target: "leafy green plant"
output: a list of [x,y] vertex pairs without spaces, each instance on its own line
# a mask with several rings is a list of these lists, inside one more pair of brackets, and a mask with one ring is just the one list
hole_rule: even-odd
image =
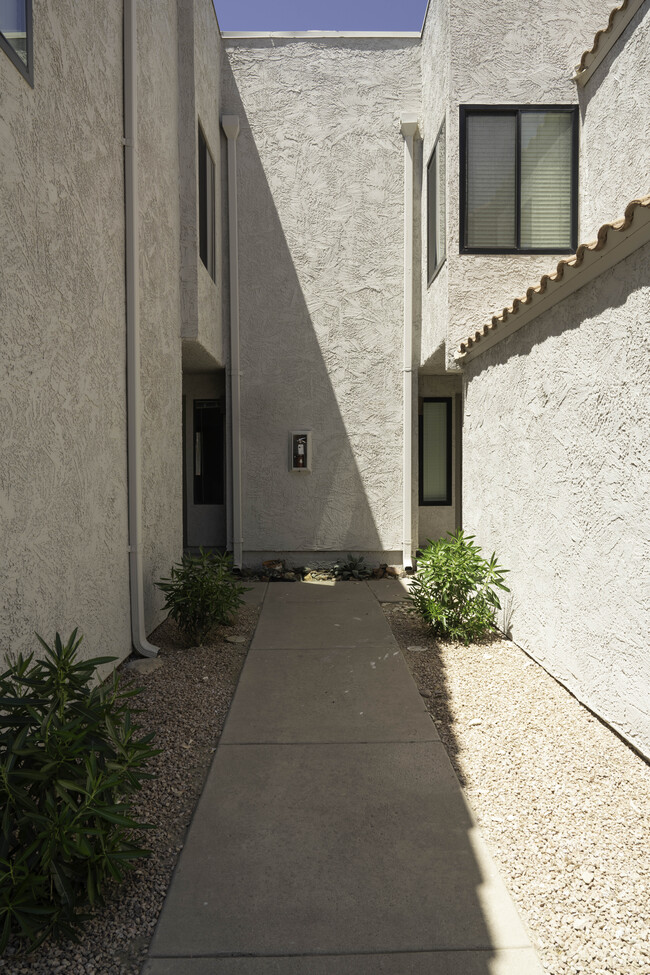
[[132,819],[128,797],[150,774],[142,767],[156,752],[150,745],[152,734],[139,737],[126,702],[137,692],[120,690],[115,672],[108,682],[90,687],[97,667],[116,658],[78,659],[80,639],[76,629],[65,644],[57,632],[53,648],[38,637],[46,653],[45,659],[19,656],[0,677],[0,805],[2,812],[0,840],[0,955],[14,935],[34,948],[52,933],[75,938],[75,929],[86,917],[80,909],[102,903],[101,892],[106,880],[122,881],[124,869],[148,853],[135,842],[136,831],[152,827]]
[[171,570],[171,577],[160,580],[156,585],[166,596],[164,607],[193,644],[202,644],[215,625],[231,623],[236,611],[243,602],[242,594],[248,589],[239,583],[232,573],[232,559],[227,555],[209,553],[200,548],[200,556],[184,555],[181,562],[174,565]]
[[336,579],[345,580],[361,580],[369,578],[373,571],[364,564],[365,560],[363,556],[355,557],[348,552],[347,561],[340,561],[334,564],[332,572]]
[[509,591],[503,580],[507,571],[499,566],[494,553],[489,561],[481,557],[481,548],[474,544],[474,536],[466,536],[461,529],[433,543],[430,539],[418,559],[417,572],[411,584],[409,595],[413,610],[430,626],[435,634],[464,642],[483,637],[494,628],[496,611],[501,607],[496,590]]

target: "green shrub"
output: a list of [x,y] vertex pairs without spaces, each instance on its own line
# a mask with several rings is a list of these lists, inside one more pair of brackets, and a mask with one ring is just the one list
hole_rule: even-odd
[[170,578],[164,578],[155,584],[166,596],[164,607],[193,644],[202,644],[215,625],[231,623],[238,608],[243,602],[242,593],[248,590],[231,574],[232,560],[228,555],[206,553],[202,548],[198,557],[184,555],[180,564],[173,565]]
[[371,569],[364,564],[365,560],[363,556],[354,556],[348,552],[347,561],[340,561],[335,564],[332,571],[335,578],[341,580],[361,580],[369,578],[372,573]]
[[150,775],[142,767],[156,752],[150,745],[152,734],[139,737],[126,702],[135,692],[120,691],[116,675],[105,684],[89,687],[97,666],[116,658],[78,659],[77,629],[64,645],[57,632],[53,648],[39,638],[47,656],[42,660],[19,656],[0,677],[0,806],[3,810],[0,840],[0,955],[4,952],[12,935],[35,947],[52,933],[75,938],[75,927],[85,919],[79,909],[102,902],[101,891],[106,880],[120,881],[134,859],[150,855],[134,842],[135,832],[149,827],[132,819],[127,798]]
[[460,528],[456,533],[435,542],[430,540],[418,559],[417,572],[411,584],[409,597],[414,611],[430,626],[435,634],[464,642],[483,637],[494,628],[496,610],[501,607],[496,589],[509,592],[503,581],[506,571],[497,564],[495,553],[488,562],[480,555],[481,549],[473,543],[474,536],[465,536]]

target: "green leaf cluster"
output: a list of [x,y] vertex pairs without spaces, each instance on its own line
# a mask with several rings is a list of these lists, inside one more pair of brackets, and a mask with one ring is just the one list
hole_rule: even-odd
[[166,595],[164,607],[188,639],[194,644],[201,645],[216,625],[231,623],[239,607],[243,602],[242,594],[248,590],[232,575],[232,559],[226,554],[209,553],[200,548],[200,556],[184,555],[181,562],[172,566],[171,577],[162,579],[155,585]]
[[506,570],[499,566],[494,552],[489,560],[482,557],[480,547],[474,544],[474,536],[465,536],[460,528],[456,533],[448,533],[448,537],[434,542],[430,540],[418,558],[417,572],[411,584],[409,596],[411,607],[432,629],[434,634],[466,643],[484,636],[494,628],[496,611],[501,607],[496,589],[509,592],[504,582]]
[[137,692],[121,690],[115,672],[109,681],[91,687],[97,666],[114,661],[114,657],[79,659],[76,629],[65,644],[57,632],[53,647],[38,637],[45,651],[45,659],[19,656],[0,677],[0,806],[2,810],[0,841],[0,955],[13,935],[34,948],[51,934],[75,938],[75,928],[87,917],[80,910],[102,903],[101,892],[106,880],[120,881],[135,859],[150,855],[136,843],[136,832],[150,827],[132,819],[128,798],[150,774],[143,767],[156,752],[151,745],[152,734],[140,736],[138,727],[133,724],[127,701]]
[[344,580],[363,580],[369,578],[373,572],[365,563],[365,558],[362,556],[354,556],[348,552],[347,557],[347,561],[340,561],[335,564],[332,571],[335,579]]

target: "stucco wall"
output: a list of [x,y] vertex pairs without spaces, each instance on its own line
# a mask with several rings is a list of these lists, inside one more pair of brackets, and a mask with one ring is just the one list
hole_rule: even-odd
[[447,129],[457,123],[454,117],[447,117],[450,76],[450,45],[449,0],[431,0],[423,31],[421,47],[422,101],[422,191],[421,195],[422,257],[421,264],[422,312],[418,354],[419,364],[430,371],[443,372],[445,368],[445,344],[449,314],[448,299],[448,263],[444,263],[432,283],[428,284],[427,261],[427,223],[428,203],[426,185],[428,162],[441,126],[445,123],[445,166],[448,178],[454,174],[446,157],[448,144]]
[[554,268],[558,258],[551,255],[460,255],[459,172],[459,106],[466,104],[484,105],[513,104],[577,104],[577,94],[571,76],[583,50],[592,44],[595,31],[605,25],[611,8],[611,0],[579,0],[569,5],[560,5],[554,0],[536,0],[527,4],[517,0],[450,0],[450,51],[451,65],[448,136],[448,265],[449,335],[447,355],[448,365],[453,368],[453,354],[459,342],[520,294],[544,272]]
[[[402,549],[402,428],[403,214],[404,149],[399,123],[402,112],[418,111],[420,86],[418,39],[226,39],[229,63],[224,78],[224,113],[240,115],[241,133],[238,142],[244,511],[244,547],[246,551],[393,551]],[[288,445],[290,430],[313,430],[313,473],[299,476],[288,472]]]
[[[194,344],[185,346],[185,361],[189,368],[215,368],[224,362],[222,327],[221,256],[222,240],[221,229],[220,86],[221,80],[222,42],[212,0],[178,0],[178,97],[180,108],[178,115],[180,175],[181,313],[182,337]],[[198,127],[200,123],[215,165],[215,281],[210,275],[199,257],[198,166]]]
[[650,194],[650,131],[647,124],[648,105],[650,101],[650,6],[646,3],[634,17],[614,46],[579,93],[580,104],[584,119],[581,147],[581,200],[580,239],[586,241],[594,239],[598,229],[604,222],[619,219],[630,200]]
[[181,377],[179,157],[177,51],[177,0],[167,0],[163,3],[138,5],[138,110],[140,225],[140,320],[143,416],[142,436],[143,530],[143,575],[147,631],[160,622],[163,597],[154,585],[182,555],[182,381]]
[[650,571],[648,565],[650,479],[647,462],[649,351],[650,288],[647,274],[650,246],[645,246],[597,280],[467,365],[464,434],[464,522],[488,552],[494,551],[509,570],[513,602],[510,625],[513,639],[637,747],[650,756],[650,660],[648,653]]
[[34,3],[34,89],[28,86],[5,55],[0,51],[0,389],[0,645],[3,651],[35,650],[34,630],[50,640],[57,629],[66,637],[76,625],[84,635],[85,655],[128,653],[130,645],[126,499],[125,388],[123,128],[122,93],[122,6],[61,0],[55,4]]

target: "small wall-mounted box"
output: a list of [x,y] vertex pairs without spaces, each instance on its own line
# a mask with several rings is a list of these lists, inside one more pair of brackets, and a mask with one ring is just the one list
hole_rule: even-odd
[[307,473],[311,472],[312,466],[312,436],[311,431],[300,430],[302,431],[292,431],[290,435],[290,444],[289,471],[297,473]]

